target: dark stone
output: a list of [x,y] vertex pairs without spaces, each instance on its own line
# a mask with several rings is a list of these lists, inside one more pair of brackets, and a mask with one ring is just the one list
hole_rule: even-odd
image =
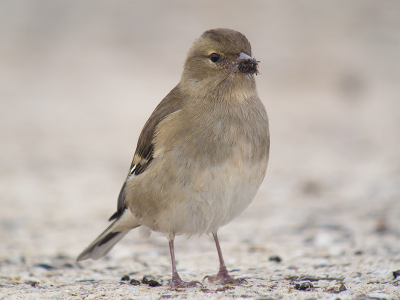
[[396,270],[398,271],[393,271],[393,274],[395,280],[399,275],[400,277],[400,270]]
[[279,256],[275,255],[270,257],[269,256],[269,261],[274,261],[280,263],[282,260]]
[[149,284],[150,279],[151,280],[155,280],[155,278],[151,275],[145,275],[142,280],[141,282],[144,284]]
[[135,279],[131,279],[130,282],[131,285],[140,285],[140,281],[139,281]]
[[129,281],[130,279],[131,278],[127,275],[124,275],[121,279],[121,281]]
[[150,280],[149,279],[148,284],[150,287],[154,287],[161,286],[162,284],[155,280]]
[[312,283],[307,281],[308,282],[296,283],[295,285],[295,289],[300,290],[307,291],[312,289],[313,288],[313,284]]

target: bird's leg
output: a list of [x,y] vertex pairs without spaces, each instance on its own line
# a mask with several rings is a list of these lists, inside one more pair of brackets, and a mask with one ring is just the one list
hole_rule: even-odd
[[229,275],[223,259],[222,253],[217,235],[216,233],[212,233],[215,241],[218,254],[219,258],[220,265],[219,272],[214,276],[205,276],[203,280],[208,279],[209,282],[213,282],[218,281],[224,284],[230,283],[231,284],[239,284],[244,283],[247,281],[244,279],[235,279]]
[[203,285],[200,282],[196,281],[192,281],[188,282],[182,281],[182,280],[179,275],[176,268],[176,264],[174,252],[174,241],[173,239],[169,241],[169,244],[170,252],[172,263],[172,278],[170,284],[171,287],[176,288],[181,288],[196,287],[199,283],[199,285]]

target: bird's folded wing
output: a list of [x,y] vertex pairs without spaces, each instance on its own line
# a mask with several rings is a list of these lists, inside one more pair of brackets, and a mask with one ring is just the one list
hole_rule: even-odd
[[126,181],[130,180],[144,172],[151,162],[153,158],[154,150],[154,145],[153,143],[154,135],[157,125],[166,117],[177,110],[181,109],[183,98],[180,92],[179,83],[159,104],[148,119],[139,137],[136,150],[133,158],[127,178],[122,187],[118,198],[117,211],[110,217],[109,221],[116,219],[122,215],[126,209],[125,196]]

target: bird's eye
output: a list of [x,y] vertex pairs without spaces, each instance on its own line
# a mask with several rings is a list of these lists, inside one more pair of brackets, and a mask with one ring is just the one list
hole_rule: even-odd
[[215,63],[218,62],[218,61],[220,57],[220,55],[216,53],[212,53],[209,57],[211,61],[211,62]]

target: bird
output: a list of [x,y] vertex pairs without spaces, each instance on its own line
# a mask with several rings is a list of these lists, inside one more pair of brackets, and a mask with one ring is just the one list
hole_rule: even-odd
[[229,275],[223,258],[217,234],[218,229],[227,224],[245,210],[254,198],[265,176],[269,159],[270,139],[268,116],[265,108],[258,95],[255,78],[258,73],[259,61],[252,57],[251,46],[246,36],[235,30],[224,28],[205,30],[188,51],[180,81],[157,106],[142,129],[128,174],[119,194],[116,211],[109,220],[113,223],[102,233],[77,257],[77,261],[91,258],[96,260],[104,256],[131,230],[140,226],[165,235],[168,240],[172,265],[171,287],[187,288],[202,285],[199,281],[183,281],[177,272],[174,248],[174,238],[179,235],[212,235],[215,241],[219,259],[219,270],[216,275],[205,277],[209,282],[239,284],[244,283],[244,279],[236,279]]

